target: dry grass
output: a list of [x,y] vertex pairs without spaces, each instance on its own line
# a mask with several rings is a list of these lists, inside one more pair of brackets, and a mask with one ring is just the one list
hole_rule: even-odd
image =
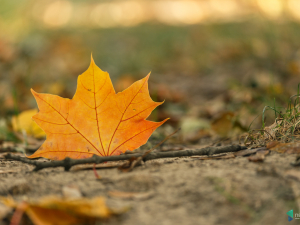
[[[283,111],[278,111],[274,102],[274,107],[268,106],[265,107],[262,113],[262,129],[250,130],[250,128],[248,132],[245,136],[244,145],[251,147],[255,147],[266,146],[267,143],[271,141],[278,141],[284,143],[288,143],[298,141],[300,140],[300,120],[299,85],[298,86],[298,94],[291,97],[287,108]],[[266,110],[273,110],[275,114],[275,120],[273,124],[269,126],[265,126],[265,121],[264,117]],[[295,98],[294,102],[291,101]]]

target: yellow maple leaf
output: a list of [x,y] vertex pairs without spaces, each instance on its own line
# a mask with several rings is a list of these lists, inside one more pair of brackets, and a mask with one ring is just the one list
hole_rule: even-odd
[[148,139],[155,129],[164,123],[167,119],[161,122],[153,122],[146,119],[154,109],[162,103],[155,102],[150,98],[148,88],[148,81],[150,74],[138,81],[122,92],[116,94],[108,73],[101,70],[94,62],[93,57],[88,70],[78,77],[77,90],[72,100],[49,94],[40,94],[32,91],[40,110],[33,118],[36,123],[47,133],[47,139],[37,152],[28,158],[42,157],[59,160],[66,157],[77,158],[85,158],[90,157],[94,154],[101,156],[117,155],[128,150],[133,150],[146,143]]

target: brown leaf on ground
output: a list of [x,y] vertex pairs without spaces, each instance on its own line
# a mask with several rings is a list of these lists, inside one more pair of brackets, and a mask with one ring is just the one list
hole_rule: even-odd
[[222,114],[212,122],[211,126],[212,130],[218,134],[219,135],[223,137],[229,136],[228,135],[228,131],[230,131],[231,130],[233,126],[233,122],[232,121],[234,117],[235,116],[233,112],[226,112]]
[[263,162],[265,158],[265,157],[269,152],[269,150],[259,150],[261,151],[257,151],[255,155],[248,157],[248,160],[252,162]]
[[271,149],[275,147],[280,144],[283,144],[277,141],[270,141],[272,142],[267,143],[266,147],[269,149]]
[[267,144],[267,148],[271,150],[271,151],[275,151],[281,153],[295,154],[295,153],[299,154],[300,152],[300,142],[285,143],[281,143],[277,141],[274,141]]
[[275,121],[272,125],[265,127],[265,131],[266,131],[264,134],[265,139],[268,139],[272,138],[273,140],[276,139],[276,135],[275,135],[279,128],[275,128],[278,126],[278,121]]
[[237,118],[237,117],[236,113],[232,112],[224,112],[221,114],[213,120],[211,124],[211,128],[214,132],[215,133],[221,137],[231,137],[237,134],[240,134],[246,130]]

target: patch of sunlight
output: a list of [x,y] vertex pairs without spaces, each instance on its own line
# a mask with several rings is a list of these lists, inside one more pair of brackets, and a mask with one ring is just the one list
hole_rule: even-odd
[[203,10],[199,1],[158,1],[152,4],[154,4],[153,10],[154,10],[155,19],[163,23],[176,25],[177,24],[195,24],[200,22],[204,19],[205,15]]
[[57,28],[65,26],[77,26],[105,28],[125,26],[134,26],[147,21],[156,21],[170,25],[187,25],[210,22],[217,23],[242,20],[254,14],[260,13],[265,17],[272,19],[278,19],[284,16],[292,17],[300,21],[300,0],[201,0],[159,0],[155,1],[147,0],[124,0],[92,2],[86,1],[76,2],[68,0],[53,0],[41,1],[33,0],[32,12],[32,16],[35,20],[43,22],[46,27]]
[[125,2],[111,3],[100,3],[91,11],[90,17],[93,23],[100,27],[107,28],[105,27],[124,26],[133,26],[138,24],[144,21],[147,13],[146,11],[146,7],[143,7],[142,3],[135,1],[123,1]]
[[64,0],[62,1],[55,1],[48,5],[44,13],[43,20],[46,25],[54,27],[60,27],[66,25],[69,21],[71,17],[72,11],[72,6],[71,2]]
[[299,20],[300,20],[300,1],[298,0],[289,0],[287,3],[287,7],[293,17]]
[[234,15],[236,14],[239,8],[236,2],[237,1],[231,0],[211,0],[209,1],[212,8],[216,13],[229,16]]
[[257,3],[260,10],[267,16],[273,18],[279,18],[277,17],[281,16],[283,9],[283,4],[281,0],[257,0]]

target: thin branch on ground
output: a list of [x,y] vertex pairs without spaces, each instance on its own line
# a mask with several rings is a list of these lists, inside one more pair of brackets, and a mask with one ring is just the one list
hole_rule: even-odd
[[147,151],[146,151],[142,157],[144,158],[155,149],[166,141],[179,131],[182,129],[180,128],[177,129],[172,133],[165,138],[160,142],[154,146],[154,147]]
[[124,172],[128,172],[132,170],[135,166],[140,165],[142,161],[143,161],[145,157],[159,146],[169,139],[170,138],[176,133],[182,129],[180,128],[179,128],[165,138],[160,142],[154,146],[154,147],[147,151],[141,156],[137,158],[133,157],[132,156],[129,160],[119,167],[117,168],[120,170]]
[[[44,162],[37,161],[11,154],[8,154],[4,157],[7,159],[15,160],[35,166],[34,171],[38,171],[46,168],[63,167],[67,172],[73,166],[81,164],[94,163],[98,164],[101,163],[111,161],[128,160],[133,157],[139,158],[145,154],[143,152],[138,154],[134,154],[126,155],[124,154],[116,156],[110,156],[102,157],[95,155],[93,157],[84,159],[72,159],[67,157],[63,160]],[[197,155],[211,155],[229,152],[234,152],[246,149],[246,147],[238,145],[228,145],[230,146],[214,147],[207,147],[199,149],[188,150],[184,150],[165,152],[152,152],[147,155],[143,160],[144,161],[161,158],[185,157]]]

